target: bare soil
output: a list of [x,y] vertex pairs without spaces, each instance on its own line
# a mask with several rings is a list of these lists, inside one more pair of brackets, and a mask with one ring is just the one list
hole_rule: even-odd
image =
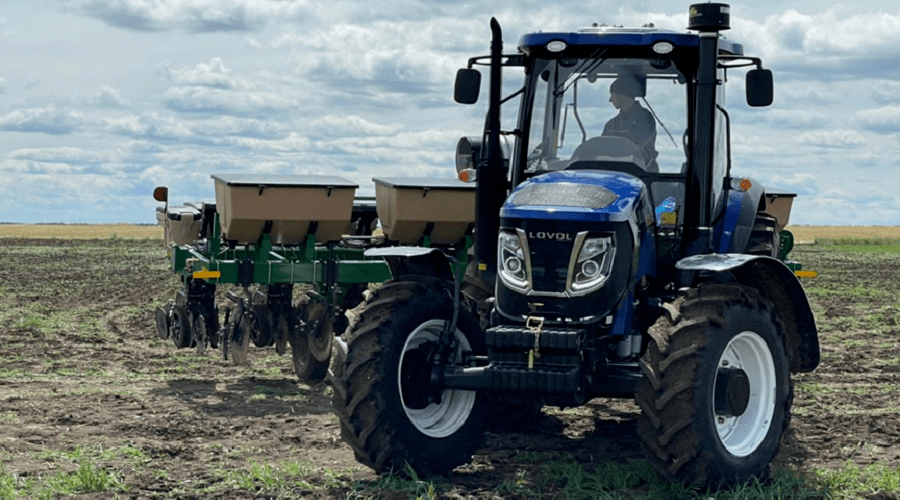
[[[354,460],[352,451],[341,442],[338,422],[331,412],[330,387],[299,382],[291,370],[290,354],[278,357],[272,349],[251,348],[251,367],[235,366],[215,350],[199,356],[194,349],[179,350],[157,338],[153,309],[175,294],[179,282],[166,268],[165,253],[154,240],[57,240],[0,238],[0,440],[0,463],[7,472],[38,480],[77,466],[78,460],[61,455],[90,451],[104,468],[115,472],[127,488],[117,493],[121,498],[192,497],[249,497],[273,495],[264,485],[245,486],[228,474],[267,465],[285,471],[289,464],[302,464],[292,496],[312,498],[346,498],[375,486],[377,476]],[[839,469],[846,463],[900,465],[900,277],[895,254],[854,254],[803,246],[793,256],[821,276],[806,283],[820,330],[823,360],[816,372],[794,376],[797,386],[792,426],[773,467],[809,472],[814,469]],[[635,432],[638,409],[631,401],[599,399],[575,409],[545,408],[540,420],[525,431],[490,432],[474,460],[445,479],[444,497],[503,497],[501,486],[536,471],[549,458],[570,457],[585,465],[642,458]],[[881,498],[899,498],[896,492],[886,492]],[[131,456],[121,450],[139,450]]]

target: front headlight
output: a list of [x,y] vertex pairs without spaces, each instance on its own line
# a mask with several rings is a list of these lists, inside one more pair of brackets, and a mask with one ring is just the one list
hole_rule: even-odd
[[606,281],[610,274],[615,254],[615,248],[611,237],[587,238],[583,243],[573,271],[574,275],[571,285],[572,292],[583,294],[598,290]]
[[526,247],[518,233],[506,231],[501,231],[499,235],[498,246],[498,267],[501,280],[509,287],[520,292],[525,293],[528,289],[528,274],[526,262]]

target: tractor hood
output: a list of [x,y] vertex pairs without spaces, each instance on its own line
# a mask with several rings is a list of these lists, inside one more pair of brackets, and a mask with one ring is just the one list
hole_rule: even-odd
[[640,253],[654,217],[646,187],[640,179],[626,173],[594,170],[553,171],[536,176],[517,187],[508,197],[501,210],[498,256],[498,279],[495,304],[498,312],[510,320],[520,321],[532,314],[542,316],[552,323],[595,323],[618,310],[627,294],[628,286],[638,278]]
[[596,171],[557,171],[537,176],[523,183],[515,189],[507,199],[501,210],[501,218],[557,220],[591,222],[617,222],[631,219],[640,199],[644,185],[642,181],[628,174],[618,172]]

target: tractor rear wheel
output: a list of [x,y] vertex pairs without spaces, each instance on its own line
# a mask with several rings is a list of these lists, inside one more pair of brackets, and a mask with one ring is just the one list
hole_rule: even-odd
[[[338,347],[329,378],[334,388],[333,407],[341,423],[342,438],[354,450],[357,460],[378,472],[403,471],[407,463],[420,475],[444,474],[469,461],[481,443],[488,406],[486,397],[474,391],[437,389],[430,386],[430,362],[437,350],[439,337],[453,314],[453,303],[447,289],[437,282],[389,282],[371,297],[354,328],[336,343]],[[484,353],[484,338],[476,318],[466,310],[460,311],[449,361],[459,363],[466,352]]]
[[648,460],[665,478],[703,485],[728,485],[767,475],[769,464],[777,452],[781,438],[789,425],[793,392],[784,342],[772,303],[759,295],[756,289],[736,284],[706,284],[690,290],[674,302],[665,306],[667,313],[648,330],[652,340],[640,362],[643,376],[635,399],[642,411],[637,428]]

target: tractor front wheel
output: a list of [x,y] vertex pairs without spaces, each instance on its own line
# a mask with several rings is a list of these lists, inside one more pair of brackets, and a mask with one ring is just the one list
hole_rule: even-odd
[[[488,408],[486,397],[474,391],[432,388],[430,373],[431,363],[439,348],[439,338],[453,315],[453,303],[447,288],[437,283],[409,282],[392,282],[379,289],[368,302],[359,320],[347,336],[346,342],[339,340],[329,379],[334,387],[333,407],[341,422],[342,438],[354,450],[357,460],[378,472],[403,471],[407,463],[421,475],[444,474],[469,461],[481,442]],[[467,311],[461,309],[449,352],[449,363],[461,363],[466,352],[484,353],[484,339],[477,319]]]
[[642,411],[637,428],[649,461],[665,478],[703,485],[727,485],[743,482],[753,477],[765,477],[789,423],[793,392],[783,339],[773,305],[752,288],[736,284],[707,284],[689,290],[674,302],[665,306],[667,312],[649,331],[652,339],[640,363],[644,375],[635,398]]

